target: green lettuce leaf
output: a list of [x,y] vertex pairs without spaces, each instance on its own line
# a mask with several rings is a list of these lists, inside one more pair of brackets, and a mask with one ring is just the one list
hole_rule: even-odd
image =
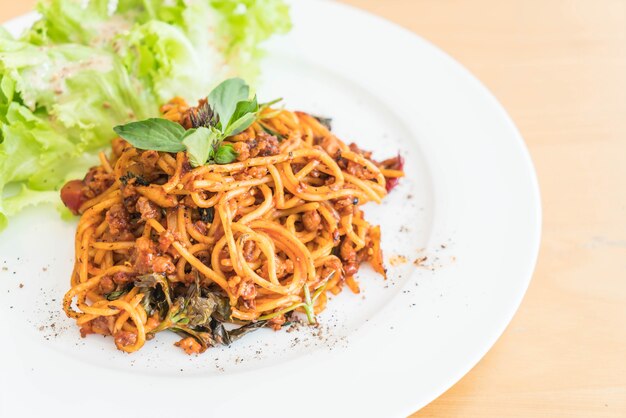
[[[215,49],[206,48],[200,52],[198,46],[178,27],[170,25],[161,21],[151,21],[136,27],[126,35],[120,43],[118,52],[122,57],[128,72],[137,78],[146,88],[154,93],[157,102],[164,103],[176,96],[181,96],[188,100],[197,100],[199,92],[207,92],[215,82],[216,78],[223,76],[225,70],[218,68],[219,53]],[[216,77],[206,76],[212,74]]]
[[131,25],[130,20],[116,19],[106,27],[104,26],[109,18],[109,0],[90,0],[87,7],[83,7],[85,2],[77,0],[56,0],[52,1],[40,1],[37,5],[37,10],[42,16],[25,35],[24,39],[30,43],[40,45],[67,43],[72,43],[88,45],[98,42],[98,38],[114,35],[108,28],[120,23],[128,29]]
[[253,79],[258,75],[259,67],[257,63],[263,54],[261,43],[275,34],[287,33],[291,28],[291,23],[288,6],[282,1],[270,0],[211,0],[211,5],[217,12],[217,26],[218,36],[217,40],[220,48],[228,58],[228,64],[234,69],[234,73],[248,80]]
[[[120,60],[111,53],[73,44],[64,44],[39,47],[3,36],[0,40],[0,129],[2,140],[0,144],[0,190],[10,183],[21,182],[27,185],[30,190],[48,191],[55,190],[72,175],[82,177],[85,169],[84,161],[95,162],[85,158],[85,154],[106,146],[112,136],[111,126],[118,123],[144,117],[157,112],[157,105],[142,99],[142,92],[133,84]],[[34,203],[43,200],[28,199]],[[83,170],[81,175],[77,168]]]

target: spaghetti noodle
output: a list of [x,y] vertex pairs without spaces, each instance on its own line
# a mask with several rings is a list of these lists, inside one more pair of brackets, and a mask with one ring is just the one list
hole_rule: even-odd
[[[329,293],[337,295],[345,285],[359,294],[355,275],[361,263],[367,260],[378,273],[385,276],[380,243],[380,228],[367,223],[359,206],[371,201],[379,203],[403,172],[400,156],[377,164],[368,153],[337,139],[321,121],[306,113],[264,109],[256,122],[245,131],[226,140],[238,154],[237,161],[225,165],[211,164],[192,169],[184,152],[175,154],[137,149],[119,138],[113,141],[111,158],[101,153],[100,165],[91,169],[84,180],[67,183],[62,192],[63,201],[80,216],[75,243],[76,258],[70,288],[64,299],[64,311],[80,325],[82,335],[93,333],[112,335],[118,348],[128,353],[138,350],[157,332],[170,329],[185,337],[177,344],[188,353],[198,353],[215,344],[228,344],[251,330],[268,325],[278,330],[294,310],[304,313],[312,323],[326,305]],[[162,107],[163,117],[189,128],[197,108],[191,108],[178,98]],[[234,323],[242,326],[228,331],[223,323]]]

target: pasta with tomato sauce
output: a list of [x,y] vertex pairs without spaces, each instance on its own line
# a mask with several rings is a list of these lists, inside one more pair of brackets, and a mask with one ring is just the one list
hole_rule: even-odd
[[[76,321],[83,336],[93,333],[112,336],[118,349],[130,353],[138,350],[159,331],[170,330],[183,336],[177,345],[190,354],[202,352],[213,345],[228,344],[253,330],[263,327],[278,329],[297,311],[312,323],[327,304],[329,294],[336,295],[346,287],[356,294],[360,291],[355,275],[363,261],[385,278],[379,227],[368,223],[360,206],[370,202],[380,203],[403,174],[403,159],[399,156],[377,163],[368,152],[338,140],[323,120],[305,113],[265,108],[251,127],[223,141],[234,149],[236,160],[227,164],[210,164],[192,167],[185,152],[174,153],[139,149],[120,138],[113,139],[111,155],[100,153],[100,165],[91,169],[83,180],[69,182],[61,192],[63,203],[80,217],[76,233],[75,248],[76,257],[69,290],[64,298],[65,313]],[[191,130],[203,104],[192,108],[179,98],[162,107],[163,117]]]

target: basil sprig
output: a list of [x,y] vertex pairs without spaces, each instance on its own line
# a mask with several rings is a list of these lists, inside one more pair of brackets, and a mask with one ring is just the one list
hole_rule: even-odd
[[256,96],[250,97],[250,88],[241,78],[231,78],[218,85],[209,95],[206,103],[198,109],[191,119],[194,127],[186,131],[180,124],[165,119],[153,118],[114,127],[116,134],[137,148],[167,152],[174,152],[186,151],[192,166],[196,167],[208,163],[227,164],[232,162],[239,156],[232,146],[221,142],[226,138],[237,134],[247,129],[258,117],[260,109]]

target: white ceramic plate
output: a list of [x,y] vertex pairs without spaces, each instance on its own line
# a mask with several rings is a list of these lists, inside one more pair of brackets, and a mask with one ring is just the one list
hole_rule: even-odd
[[[62,315],[60,301],[67,288],[72,265],[74,224],[62,222],[52,208],[32,208],[13,220],[0,239],[0,314],[3,319],[0,352],[0,416],[35,416],[57,417],[84,413],[96,418],[121,413],[126,416],[183,416],[200,412],[204,416],[365,416],[386,417],[407,415],[427,404],[460,379],[490,348],[506,327],[521,301],[534,268],[540,236],[540,201],[535,174],[524,143],[509,117],[485,87],[448,56],[420,38],[384,20],[336,3],[299,1],[293,5],[294,31],[287,37],[271,42],[259,95],[263,100],[283,96],[288,107],[332,117],[338,136],[375,151],[375,158],[390,157],[399,150],[407,159],[407,177],[380,207],[367,207],[368,218],[382,225],[386,260],[404,255],[409,262],[389,267],[389,279],[385,281],[366,268],[358,275],[364,292],[357,296],[344,291],[321,317],[322,332],[307,330],[290,333],[261,330],[226,348],[215,348],[198,357],[189,357],[173,346],[175,335],[160,335],[140,352],[130,356],[115,350],[112,340],[94,336],[82,339],[73,323]],[[27,16],[6,26],[19,33],[32,18]],[[427,255],[426,267],[415,267],[413,260]]]

